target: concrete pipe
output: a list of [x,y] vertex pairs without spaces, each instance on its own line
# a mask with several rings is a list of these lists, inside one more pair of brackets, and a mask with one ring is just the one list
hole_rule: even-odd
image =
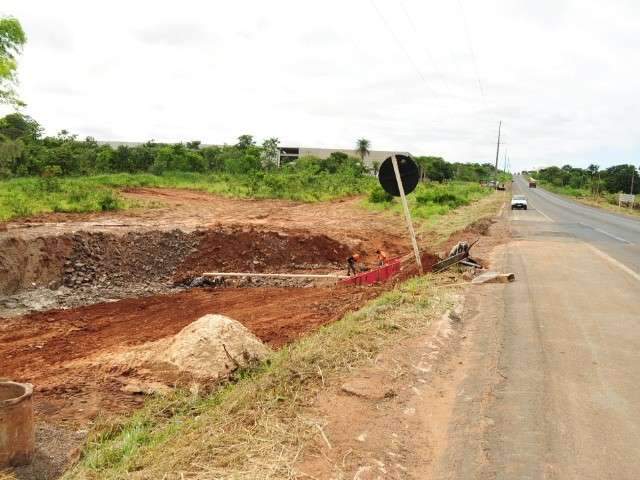
[[4,380],[0,385],[0,468],[24,465],[31,462],[35,446],[35,431],[32,400],[33,388],[32,384],[23,384]]

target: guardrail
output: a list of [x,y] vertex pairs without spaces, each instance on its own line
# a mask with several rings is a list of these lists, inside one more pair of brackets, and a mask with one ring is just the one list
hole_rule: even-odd
[[385,281],[391,278],[401,270],[401,257],[397,257],[392,259],[388,260],[387,264],[370,271],[360,273],[342,280],[338,283],[345,285],[366,285]]

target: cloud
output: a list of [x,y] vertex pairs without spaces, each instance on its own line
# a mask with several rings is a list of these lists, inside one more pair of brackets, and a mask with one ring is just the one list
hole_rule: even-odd
[[215,35],[203,26],[196,23],[169,23],[150,26],[140,29],[134,32],[134,37],[141,42],[157,46],[185,48],[195,47],[198,48],[209,45],[216,40]]
[[588,164],[596,160],[603,166],[631,160],[638,151],[640,103],[640,55],[640,32],[637,28],[640,4],[633,0],[619,0],[611,4],[588,0],[577,3],[566,0],[462,2],[478,70],[476,74],[458,2],[403,0],[406,12],[392,0],[376,0],[383,18],[366,2],[325,1],[318,3],[288,0],[228,2],[127,2],[55,4],[33,0],[4,0],[2,10],[19,18],[30,37],[19,65],[20,93],[28,104],[27,111],[52,133],[64,128],[103,139],[176,141],[197,138],[207,143],[233,142],[241,133],[252,133],[260,139],[276,135],[291,145],[347,147],[364,134],[376,149],[396,149],[421,154],[439,154],[452,161],[494,162],[498,120],[503,120],[502,134],[512,164],[518,171],[537,164]]

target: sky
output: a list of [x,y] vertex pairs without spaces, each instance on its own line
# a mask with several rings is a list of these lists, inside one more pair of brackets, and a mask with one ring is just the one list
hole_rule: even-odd
[[29,38],[19,63],[20,95],[27,105],[24,111],[42,124],[49,135],[64,130],[102,140],[137,141],[200,141],[213,144],[234,143],[239,134],[252,133],[258,141],[276,136],[284,146],[352,148],[359,137],[370,139],[372,149],[409,151],[415,155],[439,155],[452,162],[495,162],[498,122],[502,121],[501,167],[507,154],[511,171],[568,163],[577,166],[640,163],[640,2],[633,0],[508,0],[429,0],[217,1],[63,1],[1,0],[0,14],[18,17]]

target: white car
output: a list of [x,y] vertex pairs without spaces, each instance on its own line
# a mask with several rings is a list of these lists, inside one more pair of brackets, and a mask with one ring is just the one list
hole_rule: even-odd
[[523,195],[515,195],[512,197],[511,204],[511,209],[522,209],[527,210],[528,205],[526,197]]

